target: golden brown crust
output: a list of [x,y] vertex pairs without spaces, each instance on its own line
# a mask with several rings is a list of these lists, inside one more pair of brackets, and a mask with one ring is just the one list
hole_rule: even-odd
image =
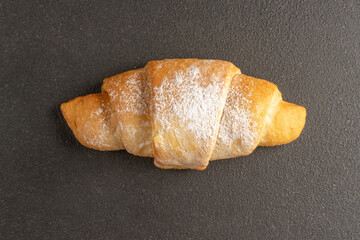
[[267,114],[273,97],[278,91],[276,85],[265,80],[259,79],[242,74],[238,74],[233,79],[221,120],[220,129],[216,144],[211,160],[215,160],[248,155],[256,148],[259,142],[265,126],[265,117]]
[[101,94],[92,94],[74,99],[61,105],[61,109],[63,116],[79,142],[85,146],[96,150],[107,151],[124,149],[119,133],[117,121],[109,104],[108,95],[99,93]]
[[[130,71],[105,79],[102,88],[102,93],[79,97],[61,105],[61,110],[65,119],[75,136],[82,145],[94,149],[104,151],[125,149],[131,153],[141,156],[155,156],[154,165],[163,169],[194,169],[201,170],[205,169],[211,156],[211,160],[235,157],[249,154],[258,146],[274,146],[288,143],[296,139],[300,134],[305,124],[306,114],[305,108],[282,100],[281,94],[275,85],[267,81],[251,77],[241,74],[239,69],[230,63],[216,60],[182,59],[151,61],[145,68]],[[197,130],[187,128],[194,123],[179,111],[176,115],[167,113],[184,109],[187,114],[204,113],[199,115],[191,115],[201,120],[201,124],[195,125]],[[189,95],[183,89],[193,88],[195,84],[199,91]],[[179,84],[184,78],[188,81],[193,81],[193,84]],[[202,139],[196,138],[196,131],[204,134]],[[192,100],[199,109],[193,109]],[[203,98],[196,99],[199,93]],[[210,101],[211,111],[207,108]],[[184,101],[185,105],[177,104]],[[174,78],[177,84],[172,84]],[[199,108],[196,104],[202,104]]]
[[170,165],[165,165],[160,162],[158,162],[155,158],[154,160],[154,165],[159,168],[164,169],[178,169],[176,170],[190,169],[197,170],[201,171],[206,169],[207,165],[206,166],[198,167],[194,167],[190,168],[186,166],[182,166],[178,165],[174,166],[172,165],[168,166]]
[[103,93],[109,94],[111,104],[113,109],[117,109],[114,112],[117,118],[120,131],[121,138],[127,151],[135,155],[147,157],[153,156],[153,152],[151,136],[152,131],[149,108],[150,102],[150,97],[148,89],[148,82],[145,77],[145,72],[143,68],[141,69],[133,70],[105,79],[101,89]]
[[217,60],[181,59],[167,59],[165,60],[149,62],[145,67],[148,80],[151,84],[151,96],[152,104],[151,115],[152,123],[154,156],[156,165],[166,168],[184,169],[182,168],[203,169],[208,165],[216,140],[221,115],[225,102],[230,83],[234,75],[241,72],[234,65],[228,62]]
[[283,101],[280,101],[278,105],[275,107],[272,119],[267,125],[263,135],[259,144],[259,146],[273,146],[285,144],[289,143],[293,141],[298,138],[301,132],[304,127],[306,119],[306,110],[304,107]]

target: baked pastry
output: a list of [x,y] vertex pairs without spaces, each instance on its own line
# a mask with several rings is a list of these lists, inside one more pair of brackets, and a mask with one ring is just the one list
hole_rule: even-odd
[[143,68],[119,74],[104,80],[101,93],[76,98],[61,105],[61,110],[65,119],[80,143],[89,148],[104,151],[125,149],[135,155],[154,158],[154,163],[157,167],[165,169],[193,169],[202,170],[206,168],[210,160],[222,159],[248,155],[258,146],[274,146],[289,143],[299,136],[305,124],[306,112],[305,108],[282,100],[281,94],[276,86],[270,82],[241,74],[240,70],[229,62],[217,60],[183,59],[166,59],[158,61],[151,61]]

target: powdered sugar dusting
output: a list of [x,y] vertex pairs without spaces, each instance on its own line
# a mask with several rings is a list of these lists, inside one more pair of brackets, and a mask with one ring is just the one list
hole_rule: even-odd
[[198,140],[203,140],[208,138],[213,133],[215,125],[215,118],[209,117],[215,115],[214,111],[219,103],[221,88],[215,75],[212,83],[204,87],[200,85],[198,80],[200,76],[199,69],[193,65],[187,72],[176,72],[174,79],[165,79],[163,83],[160,87],[154,89],[156,92],[156,112],[160,114],[157,116],[159,127],[166,131],[172,124],[168,121],[174,121],[179,122],[181,126],[193,133]]
[[[214,61],[207,61],[195,62],[184,69],[178,70],[168,77],[164,77],[160,86],[154,87],[153,106],[155,114],[155,123],[160,132],[159,134],[169,137],[169,132],[172,132],[177,141],[181,148],[181,154],[186,156],[187,159],[181,159],[178,161],[196,161],[194,158],[199,158],[199,154],[206,157],[207,151],[211,151],[214,137],[219,125],[218,117],[225,103],[225,97],[224,90],[226,83],[226,67],[213,71],[211,63]],[[194,142],[181,142],[185,134],[186,141],[196,141]],[[193,152],[195,146],[197,152]],[[192,152],[186,153],[192,148]],[[167,150],[171,153],[171,148]],[[170,146],[161,146],[167,148]]]
[[221,120],[218,137],[213,158],[221,158],[221,156],[216,156],[220,151],[224,157],[232,157],[247,154],[253,150],[256,139],[258,135],[256,117],[250,109],[251,103],[252,105],[250,86],[242,84],[236,81],[244,81],[240,78],[235,78],[229,92]]
[[[109,140],[109,135],[111,135],[110,130],[108,125],[113,113],[111,112],[113,111],[106,111],[106,107],[104,103],[101,103],[98,108],[95,111],[91,112],[90,119],[92,119],[92,121],[88,121],[85,125],[85,129],[92,131],[97,130],[95,135],[91,132],[89,136],[85,135],[84,137],[86,142],[90,145],[98,147],[100,146],[103,147],[113,147],[107,143],[107,140]],[[96,126],[92,125],[96,124]]]
[[149,82],[145,77],[145,73],[144,68],[123,73],[110,79],[105,83],[104,90],[109,94],[112,106],[116,112],[116,114],[120,130],[124,145],[127,151],[134,154],[144,156],[148,156],[152,153],[151,126],[151,122],[149,117],[150,113],[150,86]]
[[[150,97],[149,88],[149,83],[144,78],[144,69],[139,70],[134,72],[126,77],[122,78],[122,81],[113,81],[115,88],[109,89],[108,93],[113,101],[122,106],[115,109],[123,114],[131,113],[140,115],[145,114],[149,114],[149,101]],[[118,89],[120,85],[125,88],[120,93]]]

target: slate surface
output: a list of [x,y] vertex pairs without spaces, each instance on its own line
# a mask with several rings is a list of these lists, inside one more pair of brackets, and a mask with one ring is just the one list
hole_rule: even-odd
[[[80,1],[0,1],[1,75],[0,94],[0,239],[360,239],[360,154],[359,150],[360,66],[360,1],[260,1]],[[75,97],[99,91],[103,78],[128,70],[144,66],[149,60],[188,57],[221,59],[230,61],[241,68],[244,73],[274,82],[283,93],[284,99],[305,106],[308,114],[306,127],[298,140],[285,146],[270,148],[258,148],[251,156],[211,163],[205,171],[164,171],[154,167],[151,159],[135,157],[125,152],[100,152],[87,149],[76,142],[60,114],[59,107],[61,103]]]

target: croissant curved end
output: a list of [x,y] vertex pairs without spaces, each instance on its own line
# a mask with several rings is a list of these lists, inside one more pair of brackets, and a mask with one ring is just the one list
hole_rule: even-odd
[[85,96],[76,98],[65,103],[61,104],[61,111],[67,123],[68,124],[77,140],[83,145],[89,148],[102,151],[110,151],[124,149],[124,148],[116,122],[116,121],[112,113],[109,109],[108,102],[108,95],[99,93],[101,94],[92,94]]
[[306,110],[304,107],[291,103],[285,101],[281,101],[278,105],[273,111],[271,120],[268,122],[258,146],[273,146],[285,144],[289,143],[294,140],[298,138],[304,127],[306,119]]

